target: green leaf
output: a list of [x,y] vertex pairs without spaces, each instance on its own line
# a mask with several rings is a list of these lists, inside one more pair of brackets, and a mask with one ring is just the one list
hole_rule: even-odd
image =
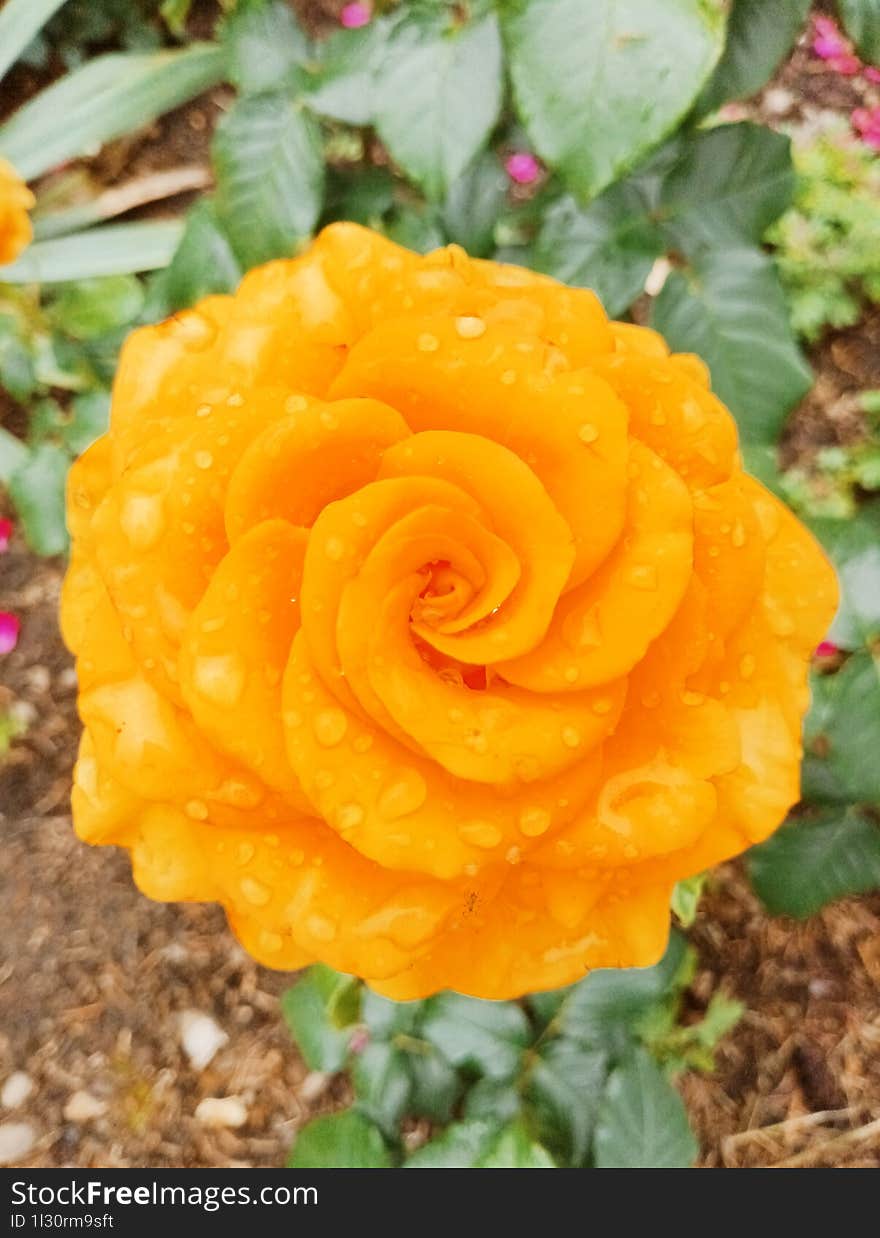
[[378,1129],[357,1111],[350,1110],[316,1118],[300,1130],[287,1163],[287,1168],[302,1169],[343,1168],[392,1168],[392,1158]]
[[673,992],[688,960],[686,943],[681,934],[672,930],[665,954],[659,963],[650,968],[597,969],[567,991],[555,1017],[555,1029],[588,1047],[605,1046],[619,1053],[633,1034],[633,1025],[640,1015]]
[[317,963],[281,997],[281,1011],[309,1069],[331,1072],[341,1069],[346,1059],[351,1030],[340,1028],[334,1024],[330,1013],[335,996],[351,983],[351,978]]
[[416,8],[395,25],[387,41],[375,87],[374,112],[377,131],[397,163],[431,200],[440,200],[487,141],[500,112],[502,93],[502,54],[497,22],[492,14],[466,23],[450,20],[451,15]]
[[755,248],[722,247],[705,251],[686,273],[673,272],[654,303],[651,325],[663,334],[673,350],[696,352],[710,367],[714,391],[732,410],[745,442],[774,442],[790,409],[810,389],[812,374],[790,331],[784,297],[772,261]]
[[67,453],[56,445],[44,443],[31,452],[10,477],[8,487],[10,495],[22,524],[25,537],[31,549],[39,555],[56,555],[67,551],[68,537],[65,520],[65,489],[69,460]]
[[435,1122],[445,1123],[449,1121],[454,1107],[462,1091],[462,1083],[458,1073],[433,1046],[426,1046],[425,1051],[408,1053],[407,1057],[412,1084],[409,1108],[414,1115],[427,1117]]
[[162,268],[170,262],[182,235],[182,224],[176,220],[116,224],[90,229],[86,232],[35,243],[27,248],[17,262],[4,267],[0,266],[0,283],[53,283],[115,275],[123,275]]
[[51,306],[51,317],[55,324],[68,334],[78,339],[90,339],[132,322],[141,311],[144,301],[143,287],[134,275],[116,275],[97,279],[82,280],[65,285]]
[[697,112],[703,115],[718,108],[726,101],[748,98],[762,88],[788,54],[805,23],[811,0],[735,0],[728,22],[728,33],[724,52],[714,72],[697,102]]
[[529,1039],[529,1025],[523,1010],[515,1003],[481,1000],[452,993],[443,993],[427,1001],[421,1024],[421,1035],[435,1045],[454,1066],[467,1066],[493,1078],[508,1078],[517,1071],[522,1053]]
[[683,1168],[691,1166],[698,1152],[697,1143],[690,1129],[684,1105],[679,1095],[646,1051],[638,1049],[611,1073],[598,1117],[594,1142],[594,1162],[596,1168]]
[[699,903],[708,875],[701,873],[677,882],[674,888],[671,905],[673,912],[682,926],[687,929],[692,926],[696,918]]
[[845,649],[857,649],[860,645],[871,643],[880,633],[880,499],[860,506],[854,518],[847,520],[817,520],[810,524],[834,563],[841,588],[841,604],[827,638]]
[[26,325],[17,315],[10,313],[0,313],[0,386],[16,400],[23,402],[32,394],[36,385],[36,378],[33,355],[26,334]]
[[380,167],[359,168],[349,173],[328,167],[328,179],[324,221],[345,220],[356,222],[368,226],[380,226],[383,218],[392,207],[394,200],[394,181],[388,170]]
[[664,250],[662,234],[647,214],[640,193],[631,185],[625,183],[609,188],[587,207],[581,207],[572,196],[566,195],[549,207],[534,245],[533,262],[537,269],[567,283],[590,288],[595,291],[609,315],[614,318],[624,312],[642,292],[655,260]]
[[404,1168],[434,1169],[473,1168],[482,1156],[488,1154],[499,1134],[499,1128],[491,1122],[476,1120],[468,1120],[452,1124],[444,1131],[415,1152],[404,1164]]
[[433,209],[413,206],[402,206],[395,211],[385,230],[387,236],[398,244],[419,253],[427,253],[445,244],[445,238]]
[[310,53],[309,42],[290,8],[280,0],[264,4],[239,6],[227,17],[222,30],[224,45],[227,49],[230,81],[244,94],[254,94],[298,85],[302,76],[302,68],[308,61]]
[[500,1127],[493,1123],[479,1120],[466,1120],[452,1125],[417,1151],[406,1162],[403,1168],[436,1169],[465,1168],[511,1168],[526,1169],[555,1168],[552,1159],[544,1148],[531,1139],[521,1124],[516,1122]]
[[183,236],[165,275],[165,292],[171,308],[177,309],[190,306],[205,296],[233,291],[240,280],[242,272],[228,238],[218,222],[214,205],[209,199],[201,199],[187,214]]
[[517,1080],[505,1080],[483,1077],[467,1090],[463,1108],[463,1116],[468,1119],[477,1119],[499,1125],[511,1121],[520,1114],[522,1107],[522,1099]]
[[493,253],[495,226],[507,197],[509,179],[494,152],[485,152],[474,160],[450,188],[442,212],[443,224],[449,240],[462,246],[473,257],[485,257]]
[[843,803],[859,802],[880,804],[880,762],[876,759],[880,748],[880,667],[868,651],[852,655],[836,673],[812,676],[813,703],[805,723],[805,753],[802,771],[802,791],[805,799]]
[[387,1042],[375,1042],[369,1044],[354,1057],[351,1073],[352,1081],[359,1109],[390,1138],[395,1138],[400,1120],[407,1108],[411,1091],[411,1081],[406,1054]]
[[361,1015],[374,1039],[391,1039],[395,1034],[411,1032],[424,1004],[418,1001],[406,1002],[397,1002],[379,995],[365,985],[362,996]]
[[743,241],[758,244],[768,227],[789,206],[794,192],[795,176],[788,138],[765,127],[749,123],[723,125],[692,136],[682,147],[682,154],[665,179],[661,193],[661,211],[666,230],[676,247],[688,255],[699,254],[701,246],[718,247]]
[[63,77],[22,107],[0,129],[0,151],[28,180],[68,160],[89,154],[105,143],[153,122],[157,117],[195,97],[221,80],[226,70],[225,54],[212,44],[194,44],[185,49],[142,54],[114,53],[98,57]]
[[366,126],[373,120],[375,76],[382,68],[381,58],[387,38],[387,24],[380,21],[375,21],[362,28],[335,31],[315,45],[313,58],[309,67],[311,75],[304,83],[304,99],[311,110],[326,118],[357,126]]
[[771,913],[805,919],[836,899],[867,892],[880,887],[880,826],[856,806],[827,808],[808,818],[800,818],[785,825],[766,841],[749,852],[748,863],[751,880],[757,893]]
[[668,0],[662,6],[650,0],[534,0],[509,0],[502,10],[505,37],[518,112],[539,155],[559,171],[576,195],[589,200],[628,170],[671,131],[688,110],[721,53],[724,39],[726,5],[718,0]]
[[604,1088],[608,1067],[608,1055],[604,1049],[587,1048],[566,1037],[552,1039],[542,1050],[529,1073],[526,1096],[539,1138],[561,1162],[581,1166],[587,1155]]
[[219,125],[214,138],[213,151],[217,179],[216,212],[240,263],[247,269],[273,258],[292,255],[301,241],[312,233],[320,213],[323,199],[324,165],[317,122],[283,92],[239,98]]
[[77,395],[71,402],[71,416],[61,433],[65,445],[73,456],[81,455],[107,428],[109,419],[110,395],[108,391],[94,390]]
[[880,64],[880,0],[838,0],[838,8],[846,30],[863,57],[872,64]]
[[0,425],[0,483],[7,485],[11,477],[26,461],[28,457],[28,449],[22,441]]
[[486,1169],[552,1169],[557,1167],[545,1148],[531,1138],[521,1123],[517,1122],[511,1124],[501,1131],[488,1150],[477,1161],[475,1167]]
[[65,0],[8,0],[0,12],[0,79],[25,50],[45,24],[62,5]]

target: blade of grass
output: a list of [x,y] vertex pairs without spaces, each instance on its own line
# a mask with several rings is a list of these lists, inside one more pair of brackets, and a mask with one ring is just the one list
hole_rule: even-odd
[[66,0],[8,0],[0,12],[0,79],[27,47],[35,36]]
[[144,54],[113,53],[98,57],[58,81],[20,109],[0,129],[0,152],[28,180],[66,161],[96,152],[103,144],[143,126],[213,86],[225,76],[226,53],[215,45],[202,43],[183,49]]
[[161,268],[168,265],[182,236],[183,224],[177,220],[109,225],[64,237],[36,242],[13,264],[0,268],[0,283],[52,283],[108,275],[136,273]]
[[39,198],[36,211],[32,217],[35,239],[39,241],[62,236],[87,228],[149,203],[160,201],[182,193],[207,188],[211,183],[212,177],[209,169],[198,164],[150,174],[110,188],[90,199],[62,209],[39,213]]

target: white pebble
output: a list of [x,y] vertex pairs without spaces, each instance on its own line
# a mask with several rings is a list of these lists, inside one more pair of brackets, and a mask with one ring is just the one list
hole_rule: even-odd
[[75,1092],[71,1095],[64,1108],[63,1113],[65,1120],[76,1123],[84,1123],[103,1116],[106,1111],[106,1105],[88,1092],[80,1090]]
[[0,1124],[0,1165],[6,1165],[18,1162],[26,1158],[30,1153],[36,1138],[33,1128],[29,1123],[16,1123]]
[[0,1092],[0,1105],[7,1109],[14,1109],[22,1105],[34,1089],[33,1081],[25,1072],[17,1071],[10,1075],[6,1079]]
[[235,1096],[221,1098],[217,1097],[204,1098],[198,1105],[195,1111],[195,1118],[204,1126],[215,1129],[224,1128],[238,1128],[245,1124],[248,1116],[246,1107],[240,1098]]
[[211,1061],[219,1049],[228,1042],[228,1036],[212,1017],[196,1010],[189,1009],[183,1012],[180,1017],[180,1030],[183,1049],[193,1067],[198,1070],[204,1069]]

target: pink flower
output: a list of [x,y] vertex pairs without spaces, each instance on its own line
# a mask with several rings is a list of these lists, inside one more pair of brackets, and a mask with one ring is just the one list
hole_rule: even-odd
[[861,70],[861,62],[854,52],[851,44],[838,29],[835,23],[829,18],[817,17],[814,21],[815,36],[812,43],[812,49],[815,55],[827,62],[832,70],[846,76],[853,76]]
[[364,3],[354,2],[345,5],[341,11],[339,20],[342,27],[348,29],[360,28],[370,23],[372,15],[370,6]]
[[370,1035],[368,1030],[363,1027],[358,1027],[353,1032],[349,1042],[349,1048],[352,1053],[358,1054],[364,1051],[370,1042]]
[[8,548],[13,530],[13,524],[11,520],[4,518],[0,520],[0,553],[5,552]]
[[825,640],[818,645],[815,651],[816,658],[830,658],[835,656],[839,651],[838,646],[831,641]]
[[875,107],[871,109],[863,108],[856,108],[851,115],[851,120],[853,127],[865,143],[880,152],[880,107]]
[[873,66],[867,66],[864,70],[864,75],[867,80],[875,84],[880,84],[880,68]]
[[512,181],[521,185],[529,185],[534,183],[539,177],[541,173],[541,165],[535,156],[528,152],[514,152],[505,161],[505,170]]
[[20,628],[20,622],[14,614],[7,612],[0,612],[0,654],[6,654],[13,650],[17,644]]

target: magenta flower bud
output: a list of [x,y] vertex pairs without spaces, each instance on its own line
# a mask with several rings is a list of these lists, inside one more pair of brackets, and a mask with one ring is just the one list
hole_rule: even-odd
[[838,646],[831,641],[825,640],[818,645],[815,651],[816,658],[830,658],[835,656],[839,651]]
[[354,2],[345,5],[341,11],[339,20],[342,27],[348,29],[360,28],[370,23],[372,15],[370,6],[364,3]]
[[4,518],[0,520],[0,553],[5,552],[8,548],[13,530],[13,524],[11,520]]
[[876,84],[880,84],[880,68],[873,66],[867,66],[864,70],[864,77],[870,82]]
[[9,612],[0,612],[0,654],[5,654],[11,652],[17,644],[20,628],[20,622],[16,615]]
[[511,180],[517,184],[528,185],[533,184],[539,177],[541,173],[541,165],[535,156],[528,152],[517,152],[510,155],[505,161],[505,169]]

